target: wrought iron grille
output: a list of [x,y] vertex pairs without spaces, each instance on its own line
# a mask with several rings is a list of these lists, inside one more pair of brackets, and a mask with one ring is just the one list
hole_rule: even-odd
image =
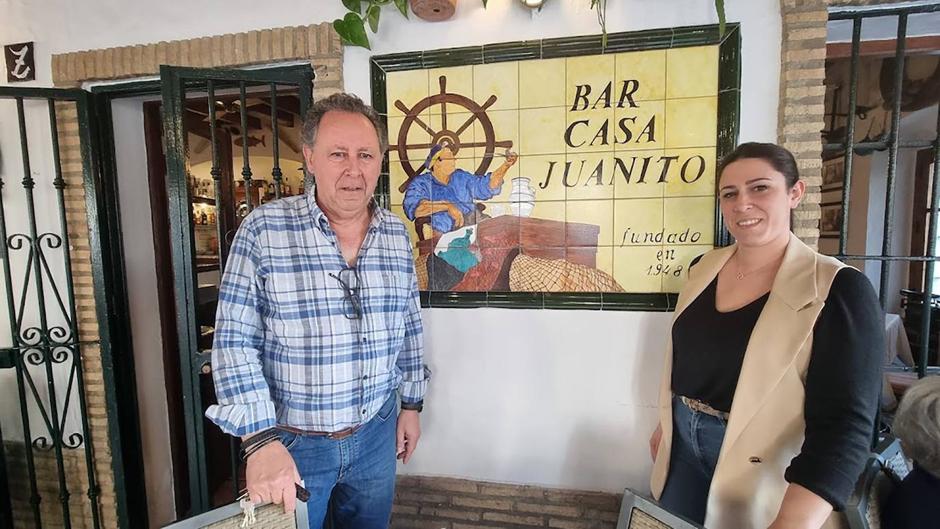
[[[205,409],[213,401],[207,390],[211,371],[211,335],[206,339],[197,310],[198,291],[194,247],[194,229],[190,211],[194,196],[188,177],[187,102],[202,99],[208,121],[211,152],[212,201],[217,211],[216,235],[218,243],[218,268],[224,270],[231,241],[240,220],[258,206],[263,198],[280,199],[285,192],[279,142],[279,91],[290,90],[298,95],[300,116],[304,115],[312,100],[313,71],[308,65],[254,70],[201,69],[161,66],[164,144],[167,164],[167,186],[170,203],[170,219],[181,376],[182,381],[190,494],[190,514],[201,513],[220,503],[236,501],[242,489],[238,456],[239,439],[230,436],[226,441],[229,484],[225,489],[210,490],[207,474],[212,466],[209,460],[213,455],[206,430]],[[270,196],[254,191],[261,182],[252,166],[247,132],[250,128],[247,102],[250,96],[267,98],[272,126],[271,154],[273,158]],[[234,183],[225,181],[220,153],[221,140],[218,136],[221,126],[217,116],[218,97],[221,92],[235,96],[238,102],[238,125],[242,133],[242,166],[239,178],[233,174]],[[232,201],[222,190],[235,184],[245,191],[234,215],[225,215],[223,205]],[[305,187],[313,181],[305,173]]]
[[[80,163],[84,182],[92,180],[91,140],[88,93],[78,90],[20,89],[0,87],[0,99],[15,103],[22,172],[19,189],[0,175],[0,257],[11,344],[0,352],[0,367],[14,370],[22,434],[22,453],[10,454],[5,449],[19,444],[0,435],[0,489],[12,482],[15,488],[0,491],[0,526],[12,527],[14,515],[34,527],[102,527],[99,488],[95,472],[95,456],[91,441],[86,400],[83,356],[88,347],[102,347],[102,340],[81,339],[72,268],[74,264],[69,233],[69,218],[57,113],[76,108],[82,147],[80,160],[65,160],[68,164]],[[47,109],[53,158],[51,174],[31,166],[29,142],[38,140],[35,130],[28,131],[27,104],[31,111]],[[55,211],[47,211],[43,197],[55,196]],[[92,249],[90,258],[95,266],[100,266],[100,256]],[[26,468],[7,465],[22,457]],[[5,174],[17,172],[8,162]],[[6,213],[12,205],[15,219]],[[93,185],[89,191],[94,200]]]
[[[940,204],[940,190],[938,186],[938,171],[940,167],[940,112],[938,112],[937,134],[931,139],[901,140],[902,88],[904,79],[908,20],[911,15],[925,13],[940,12],[940,2],[865,9],[830,10],[829,21],[852,20],[852,32],[849,96],[846,129],[843,141],[823,144],[823,153],[841,153],[844,157],[844,177],[841,202],[843,220],[839,229],[839,248],[835,257],[844,261],[877,261],[881,263],[879,282],[879,297],[883,308],[887,307],[891,267],[898,263],[924,262],[925,267],[923,292],[921,296],[920,329],[917,346],[916,371],[919,377],[940,371],[937,366],[929,366],[932,303],[931,294],[933,289],[935,264],[939,259],[936,246],[938,221],[936,213]],[[859,61],[863,21],[888,16],[897,17],[896,44],[892,82],[893,90],[890,112],[890,127],[886,140],[856,142],[855,117],[858,108]],[[881,254],[850,255],[847,251],[848,216],[851,205],[849,200],[852,182],[853,162],[857,150],[886,150],[888,156]],[[896,182],[898,175],[898,154],[901,149],[933,149],[933,171],[930,192],[930,212],[927,233],[927,246],[924,255],[903,255],[893,248],[892,239],[895,228]]]

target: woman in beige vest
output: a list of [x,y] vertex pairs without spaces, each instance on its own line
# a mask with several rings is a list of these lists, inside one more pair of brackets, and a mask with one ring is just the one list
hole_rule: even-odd
[[660,423],[650,441],[654,464],[651,482],[652,494],[670,510],[714,529],[815,529],[844,526],[838,513],[850,494],[868,454],[880,388],[879,376],[885,343],[882,312],[869,280],[861,273],[811,249],[790,233],[791,213],[806,191],[791,153],[773,144],[744,143],[724,160],[719,172],[718,197],[723,220],[737,244],[707,253],[693,264],[676,309],[661,388]]

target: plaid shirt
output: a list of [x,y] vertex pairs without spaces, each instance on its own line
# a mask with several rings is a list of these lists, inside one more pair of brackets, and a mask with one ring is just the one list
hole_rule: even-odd
[[400,218],[376,206],[356,263],[362,319],[347,319],[350,308],[340,282],[335,278],[347,264],[338,249],[337,237],[311,194],[291,197],[260,206],[245,219],[235,236],[220,287],[211,370],[219,403],[208,408],[205,415],[227,433],[241,436],[280,424],[307,430],[333,432],[369,421],[393,392],[399,391],[403,403],[422,402],[430,375],[423,363],[422,321],[410,239]]

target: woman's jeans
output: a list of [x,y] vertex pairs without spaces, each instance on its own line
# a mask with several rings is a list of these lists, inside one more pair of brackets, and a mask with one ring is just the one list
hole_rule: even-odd
[[667,510],[700,524],[704,524],[707,502],[711,481],[714,474],[726,428],[726,420],[690,409],[675,395],[672,402],[673,416],[673,431],[669,471],[660,502]]

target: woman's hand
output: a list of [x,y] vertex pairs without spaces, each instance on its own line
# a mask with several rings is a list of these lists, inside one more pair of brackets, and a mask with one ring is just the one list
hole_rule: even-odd
[[657,455],[662,436],[662,431],[661,424],[657,424],[656,428],[652,434],[649,440],[649,446],[651,458],[655,463]]

